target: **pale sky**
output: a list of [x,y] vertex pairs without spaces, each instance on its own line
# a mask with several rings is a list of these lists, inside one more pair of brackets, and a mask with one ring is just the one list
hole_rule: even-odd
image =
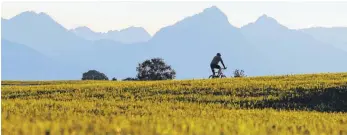
[[102,2],[91,1],[87,2],[8,2],[2,3],[1,17],[8,19],[22,12],[26,11],[45,12],[55,20],[66,28],[71,29],[80,26],[86,26],[97,32],[106,32],[109,30],[120,30],[132,26],[143,27],[152,35],[161,28],[175,23],[187,17],[203,11],[204,9],[215,5],[228,16],[229,22],[236,27],[240,27],[254,21],[260,16],[264,14],[274,18],[282,24],[290,28],[294,29],[321,26],[324,27],[333,27],[342,26],[347,27],[347,2],[114,2],[104,1]]

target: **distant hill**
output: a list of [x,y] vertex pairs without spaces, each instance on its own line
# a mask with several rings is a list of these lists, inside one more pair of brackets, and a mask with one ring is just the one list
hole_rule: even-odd
[[15,43],[2,39],[1,42],[1,64],[2,64],[1,68],[2,76],[1,76],[3,80],[57,80],[70,78],[73,79],[78,79],[79,75],[78,71],[76,71],[71,68],[67,67],[68,65],[59,64],[58,62],[31,48],[24,45]]
[[70,30],[72,32],[78,36],[88,40],[94,40],[107,39],[126,44],[139,43],[148,41],[151,37],[147,31],[144,28],[140,27],[130,27],[119,31],[115,30],[106,32],[107,33],[95,32],[90,29],[90,28],[83,26],[85,27],[80,27]]
[[288,28],[280,24],[273,18],[263,15],[257,19],[254,23],[251,23],[241,28],[242,32],[249,42],[253,44],[257,51],[263,54],[270,61],[259,66],[268,66],[269,71],[267,72],[270,74],[301,73],[320,72],[346,71],[347,64],[342,62],[347,57],[347,53],[342,50],[334,48],[333,46],[319,41],[313,38],[305,33],[301,31],[288,29]]
[[79,51],[85,51],[90,46],[90,42],[81,38],[70,32],[51,18],[50,16],[44,13],[38,13],[27,11],[29,12],[24,12],[8,20],[2,19],[2,38],[7,40],[21,44],[24,44],[48,56],[54,56],[58,57],[63,55],[66,53],[70,53],[74,52],[75,53]]
[[336,27],[328,28],[320,27],[317,27],[313,28],[301,29],[301,31],[310,35],[316,39],[317,40],[323,42],[327,44],[331,44],[335,46],[337,48],[342,49],[347,52],[347,27]]

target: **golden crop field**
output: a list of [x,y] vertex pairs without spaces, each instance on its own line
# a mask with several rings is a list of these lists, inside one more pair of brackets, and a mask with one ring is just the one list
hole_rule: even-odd
[[1,104],[2,134],[16,134],[27,135],[32,134],[36,135],[43,134],[73,134],[78,135],[82,134],[147,135],[163,134],[168,135],[232,135],[236,134],[247,135],[285,135],[289,134],[318,135],[347,135],[347,73],[332,73],[330,74],[318,74],[298,75],[236,78],[201,80],[146,81],[47,81],[43,82],[35,81],[30,82],[10,81],[2,81],[1,94],[2,103]]

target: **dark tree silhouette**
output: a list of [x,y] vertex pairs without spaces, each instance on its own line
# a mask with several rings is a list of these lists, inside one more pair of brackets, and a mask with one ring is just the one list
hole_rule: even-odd
[[113,77],[112,80],[113,81],[117,81],[117,78]]
[[108,78],[105,74],[95,70],[90,70],[87,72],[83,73],[82,80],[108,80]]
[[139,80],[163,80],[174,79],[176,74],[175,70],[172,69],[170,65],[166,65],[163,59],[159,58],[154,58],[150,60],[146,60],[142,63],[139,63],[138,67],[136,68],[137,72],[138,72],[137,77]]

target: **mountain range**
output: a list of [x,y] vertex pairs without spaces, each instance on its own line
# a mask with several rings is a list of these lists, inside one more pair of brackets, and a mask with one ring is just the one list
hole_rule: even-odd
[[92,40],[93,41],[103,39],[107,39],[111,40],[125,44],[130,44],[134,43],[147,42],[151,37],[150,35],[144,28],[140,27],[130,27],[119,31],[115,30],[111,30],[105,33],[99,32],[95,32],[90,29],[90,28],[83,26],[85,27],[78,27],[74,29],[70,30],[72,32],[78,36],[88,40]]
[[347,27],[338,27],[326,28],[320,27],[316,27],[314,28],[302,29],[303,32],[310,35],[316,39],[317,40],[325,43],[330,44],[336,47],[345,51],[347,51]]
[[239,28],[230,24],[226,15],[216,6],[204,9],[201,13],[193,15],[161,29],[151,37],[143,28],[133,27],[118,31],[110,31],[106,33],[94,32],[87,27],[79,27],[75,29],[68,30],[44,13],[24,12],[10,19],[2,19],[2,79],[7,80],[61,80],[80,79],[82,74],[89,69],[95,69],[105,73],[110,77],[122,78],[135,76],[138,63],[153,57],[161,57],[176,70],[178,79],[204,78],[209,77],[210,71],[209,64],[212,58],[217,52],[221,53],[225,63],[229,69],[224,73],[230,76],[233,69],[243,69],[248,76],[289,74],[296,73],[342,72],[347,70],[347,46],[346,42],[347,28],[342,27],[328,28],[312,28],[296,30],[287,28],[279,23],[273,18],[266,15],[261,16],[254,22]]

